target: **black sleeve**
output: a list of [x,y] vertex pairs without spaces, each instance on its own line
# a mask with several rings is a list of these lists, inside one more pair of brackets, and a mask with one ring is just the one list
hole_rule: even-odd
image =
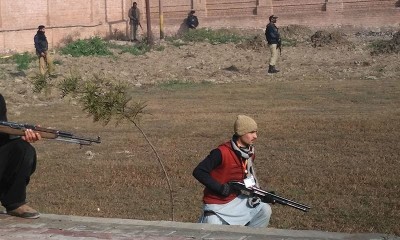
[[[0,93],[0,121],[7,121],[7,114],[6,103],[4,98]],[[0,146],[1,146],[7,142],[9,141],[9,135],[4,133],[0,133]]]
[[222,184],[221,184],[211,177],[210,172],[215,168],[219,166],[222,162],[222,155],[219,149],[215,149],[210,152],[210,153],[204,160],[200,162],[193,172],[193,176],[201,183],[206,187],[212,191],[217,193],[221,193],[222,189]]
[[7,117],[6,112],[7,114],[6,103],[4,97],[0,94],[0,121],[7,121]]

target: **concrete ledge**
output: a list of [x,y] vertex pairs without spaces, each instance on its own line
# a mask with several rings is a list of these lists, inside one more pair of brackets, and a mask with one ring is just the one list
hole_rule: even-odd
[[224,226],[204,224],[166,221],[147,221],[130,219],[102,218],[72,216],[48,214],[42,214],[40,218],[34,220],[12,217],[5,214],[0,214],[0,239],[4,240],[11,239],[27,239],[31,240],[40,239],[83,239],[87,238],[94,239],[154,239],[158,240],[165,239],[221,239],[219,240],[267,239],[273,240],[282,239],[333,239],[341,239],[345,240],[350,239],[376,240],[380,239],[391,240],[400,240],[399,237],[376,233],[368,233],[356,234],[327,232],[307,230],[288,230],[271,228],[261,229],[257,229],[240,226]]

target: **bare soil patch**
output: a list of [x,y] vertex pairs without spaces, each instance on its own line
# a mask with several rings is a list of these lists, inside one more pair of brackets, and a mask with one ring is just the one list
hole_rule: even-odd
[[[192,43],[177,47],[167,42],[160,43],[165,47],[163,51],[152,51],[140,57],[125,53],[107,57],[84,57],[76,58],[55,54],[59,76],[49,82],[55,86],[74,71],[84,78],[90,78],[99,73],[109,79],[126,83],[132,90],[132,97],[148,102],[147,112],[140,124],[166,164],[174,189],[176,221],[197,222],[201,209],[202,186],[191,176],[193,168],[216,146],[231,137],[234,119],[237,114],[247,114],[255,118],[260,128],[257,149],[257,169],[261,184],[266,189],[272,189],[281,195],[310,205],[314,208],[306,214],[287,207],[274,205],[270,227],[347,232],[378,232],[400,235],[398,220],[400,213],[400,181],[398,177],[400,146],[400,91],[398,54],[372,55],[369,47],[370,37],[346,31],[343,36],[348,42],[344,44],[328,44],[314,49],[310,38],[303,37],[293,45],[284,47],[278,66],[282,71],[274,76],[266,74],[269,51],[255,37],[254,48],[248,43],[246,47],[229,44],[213,45],[206,43]],[[129,218],[149,220],[171,220],[169,194],[162,171],[149,147],[139,132],[127,123],[116,126],[112,123],[106,126],[93,122],[72,97],[60,99],[60,93],[56,89],[39,94],[33,93],[31,78],[37,71],[37,63],[24,73],[16,71],[13,62],[2,62],[0,66],[0,88],[9,105],[9,120],[34,123],[70,131],[84,135],[102,137],[102,144],[80,149],[76,145],[47,141],[35,144],[39,158],[38,167],[29,188],[29,203],[42,212],[86,216]]]

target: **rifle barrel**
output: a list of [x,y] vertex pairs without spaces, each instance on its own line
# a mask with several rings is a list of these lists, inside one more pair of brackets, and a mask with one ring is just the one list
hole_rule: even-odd
[[259,188],[255,187],[253,187],[247,188],[244,183],[240,182],[230,182],[237,186],[241,189],[262,197],[264,197],[268,196],[272,197],[275,202],[280,204],[289,206],[305,212],[308,212],[311,208],[311,207],[294,201],[277,195],[263,190]]

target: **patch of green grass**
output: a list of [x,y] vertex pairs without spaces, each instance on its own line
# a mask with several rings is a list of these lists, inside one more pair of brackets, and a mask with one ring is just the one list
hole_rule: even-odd
[[297,44],[297,40],[295,39],[291,39],[283,38],[282,41],[282,46],[285,47],[295,47]]
[[165,50],[165,46],[161,45],[158,45],[154,47],[154,50],[157,51],[164,51]]
[[120,49],[122,50],[121,53],[126,53],[126,52],[136,56],[145,54],[151,50],[151,46],[146,43],[141,43],[131,46],[125,46],[122,48]]
[[70,55],[74,57],[87,56],[97,56],[95,55],[101,56],[112,55],[112,52],[108,49],[108,45],[106,41],[105,41],[99,37],[93,37],[89,39],[79,40],[78,40],[71,43],[62,48],[61,47],[60,53],[66,55]]
[[374,41],[369,44],[369,48],[370,48],[372,52],[381,52],[385,50],[386,49],[389,42],[388,40],[377,40],[375,41]]
[[238,43],[245,39],[246,38],[230,31],[227,29],[222,29],[214,30],[206,28],[199,28],[201,29],[192,30],[187,32],[183,34],[178,37],[171,37],[166,39],[173,42],[177,39],[180,39],[186,42],[203,42],[207,41],[213,44],[237,43]]
[[22,71],[22,70],[26,70],[29,68],[29,64],[36,58],[27,52],[22,53],[24,54],[17,54],[13,55],[14,62],[17,64],[17,70]]

